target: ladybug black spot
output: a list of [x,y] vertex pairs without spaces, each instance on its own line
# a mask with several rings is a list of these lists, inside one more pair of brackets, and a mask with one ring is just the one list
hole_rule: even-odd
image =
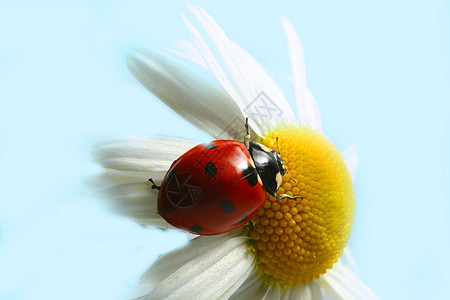
[[220,205],[223,211],[224,212],[228,214],[228,213],[232,213],[234,210],[235,209],[233,204],[232,202],[228,200],[223,200],[225,201],[220,202]]
[[210,162],[207,162],[204,169],[205,170],[205,174],[209,177],[214,177],[217,173],[217,169],[214,163]]
[[205,147],[205,150],[211,150],[217,148],[217,146],[213,144],[209,144],[209,145]]
[[201,226],[197,225],[194,225],[190,227],[191,232],[199,234],[203,232],[203,230]]
[[167,178],[168,182],[170,182],[174,181],[177,177],[178,175],[176,170],[174,169],[172,169],[168,174]]
[[238,221],[238,223],[244,222],[248,217],[248,215],[245,216]]
[[249,164],[247,164],[247,166],[243,171],[243,178],[246,178],[248,182],[252,187],[256,185],[257,183],[257,172],[255,168]]

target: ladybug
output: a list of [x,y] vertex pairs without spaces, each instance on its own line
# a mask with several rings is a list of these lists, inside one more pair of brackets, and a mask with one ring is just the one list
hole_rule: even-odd
[[302,197],[294,197],[284,194],[277,197],[276,193],[282,182],[282,176],[286,171],[283,161],[277,151],[269,149],[260,143],[249,141],[248,118],[245,123],[247,134],[243,142],[232,140],[215,140],[208,144],[200,144],[189,150],[173,162],[159,187],[150,179],[153,189],[158,189],[158,214],[173,226],[198,235],[216,235],[232,231],[242,226],[251,220],[265,203],[267,193],[279,199],[288,198],[294,199]]

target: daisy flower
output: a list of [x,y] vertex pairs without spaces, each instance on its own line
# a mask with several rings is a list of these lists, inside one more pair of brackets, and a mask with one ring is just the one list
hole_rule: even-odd
[[[303,51],[294,28],[285,17],[281,20],[287,39],[292,69],[292,79],[299,113],[298,120],[283,93],[259,63],[237,44],[229,39],[212,17],[199,7],[189,6],[201,25],[196,27],[183,16],[193,40],[180,42],[181,50],[159,51],[137,51],[128,57],[129,69],[143,85],[178,114],[216,139],[232,139],[242,141],[246,133],[244,123],[247,115],[252,139],[272,149],[278,149],[292,177],[285,173],[278,194],[301,195],[302,199],[278,199],[268,195],[263,207],[249,224],[229,233],[215,236],[203,236],[192,239],[185,247],[163,255],[141,276],[141,283],[146,289],[143,299],[379,299],[344,263],[348,251],[345,247],[351,231],[354,214],[355,199],[350,171],[357,165],[354,148],[342,153],[322,134],[320,114],[316,102],[306,85]],[[161,182],[173,161],[196,144],[185,140],[172,138],[135,138],[105,142],[97,146],[93,154],[106,170],[97,181],[96,195],[102,196],[111,209],[140,223],[165,228],[172,228],[157,213],[157,192],[147,180],[151,177],[157,184]],[[188,59],[207,69],[221,85],[214,86],[200,78],[178,59]]]

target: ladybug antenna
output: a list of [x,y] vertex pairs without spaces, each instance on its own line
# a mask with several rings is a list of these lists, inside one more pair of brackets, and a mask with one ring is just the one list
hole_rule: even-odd
[[297,183],[298,181],[292,177],[292,176],[287,168],[285,168],[286,173],[287,173],[290,178],[291,179],[295,182],[293,183]]
[[247,148],[249,148],[250,133],[249,128],[248,121],[248,117],[246,117],[245,126],[246,132],[246,136],[244,138],[244,143]]
[[[286,166],[285,169],[286,172],[290,178],[291,179],[295,182],[293,183],[297,183],[298,181],[292,177],[292,176]],[[278,141],[279,139],[277,135],[276,140],[276,144],[278,153],[280,153],[280,150]]]

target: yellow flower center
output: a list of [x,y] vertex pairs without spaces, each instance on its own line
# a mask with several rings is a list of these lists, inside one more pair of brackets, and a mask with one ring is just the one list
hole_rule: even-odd
[[287,126],[283,126],[268,133],[266,137],[258,141],[272,149],[277,149],[276,142],[277,136],[281,155],[285,165],[296,182],[290,178],[288,174],[283,175],[283,182],[277,193],[303,197],[303,199],[278,199],[268,196],[263,207],[252,220],[254,227],[250,230],[249,235],[253,240],[258,262],[257,266],[260,274],[267,283],[280,285],[284,287],[294,287],[311,282],[332,267],[341,255],[351,231],[354,214],[355,199],[350,174],[341,154],[332,143],[323,136],[307,127]]

